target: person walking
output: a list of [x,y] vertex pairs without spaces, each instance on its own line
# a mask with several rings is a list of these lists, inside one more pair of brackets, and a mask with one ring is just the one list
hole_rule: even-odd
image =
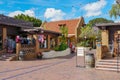
[[71,41],[69,45],[70,51],[72,54],[72,43]]

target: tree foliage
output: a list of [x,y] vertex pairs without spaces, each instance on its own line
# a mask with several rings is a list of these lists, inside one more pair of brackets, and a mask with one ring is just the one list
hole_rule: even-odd
[[65,26],[61,26],[60,29],[61,34],[62,32],[61,41],[63,43],[65,43],[68,35],[68,28]]
[[[86,46],[90,46],[91,45],[88,43],[92,43],[91,47],[92,46],[93,47],[95,47],[95,44],[96,38],[100,38],[102,36],[100,34],[102,33],[98,30],[94,30],[94,28],[90,25],[92,24],[88,24],[84,27],[81,27],[80,32],[81,30],[81,34],[78,36],[80,37],[82,41],[81,40],[80,45],[84,46],[82,45]],[[85,38],[86,38],[86,39],[85,40]]]
[[108,20],[104,18],[97,18],[90,20],[88,24],[94,25],[100,23],[109,23],[114,22],[112,20]]
[[27,21],[32,22],[33,22],[33,26],[36,27],[40,27],[40,26],[42,23],[43,22],[39,19],[32,17],[31,17],[27,15],[21,14],[16,15],[18,16],[14,16],[14,18]]
[[110,17],[115,17],[116,18],[120,16],[120,4],[113,4],[111,10],[109,11]]
[[54,50],[57,51],[62,51],[66,49],[67,49],[68,45],[66,44],[68,33],[68,28],[65,26],[60,26],[60,31],[62,34],[61,38],[60,36],[61,44],[55,47]]
[[84,27],[81,27],[81,28],[80,32],[81,30],[80,38],[84,38],[86,35],[86,38],[90,38],[95,39],[96,37],[96,35],[97,37],[99,32],[94,30],[93,27],[92,28],[90,24],[88,24]]

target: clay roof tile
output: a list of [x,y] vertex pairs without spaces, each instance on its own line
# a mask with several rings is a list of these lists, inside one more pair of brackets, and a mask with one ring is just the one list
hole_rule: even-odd
[[76,19],[68,20],[54,21],[50,22],[46,22],[44,26],[44,29],[53,31],[58,32],[60,32],[59,27],[60,29],[60,25],[66,25],[64,26],[68,27],[68,34],[75,34],[75,28],[76,28],[78,24],[81,19],[80,17],[80,19]]

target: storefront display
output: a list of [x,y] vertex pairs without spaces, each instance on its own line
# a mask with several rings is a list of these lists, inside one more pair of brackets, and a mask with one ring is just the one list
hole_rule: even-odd
[[48,46],[47,42],[48,44],[48,36],[46,35],[39,35],[38,38],[40,44],[40,48],[47,48]]

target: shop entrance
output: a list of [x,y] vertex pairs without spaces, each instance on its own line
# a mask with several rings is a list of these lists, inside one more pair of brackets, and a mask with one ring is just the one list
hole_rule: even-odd
[[2,39],[2,35],[0,35],[0,50],[2,50],[2,45],[3,47],[2,41],[3,43]]
[[120,32],[118,30],[116,33],[115,31],[114,38],[114,56],[117,57],[119,56],[120,52]]

